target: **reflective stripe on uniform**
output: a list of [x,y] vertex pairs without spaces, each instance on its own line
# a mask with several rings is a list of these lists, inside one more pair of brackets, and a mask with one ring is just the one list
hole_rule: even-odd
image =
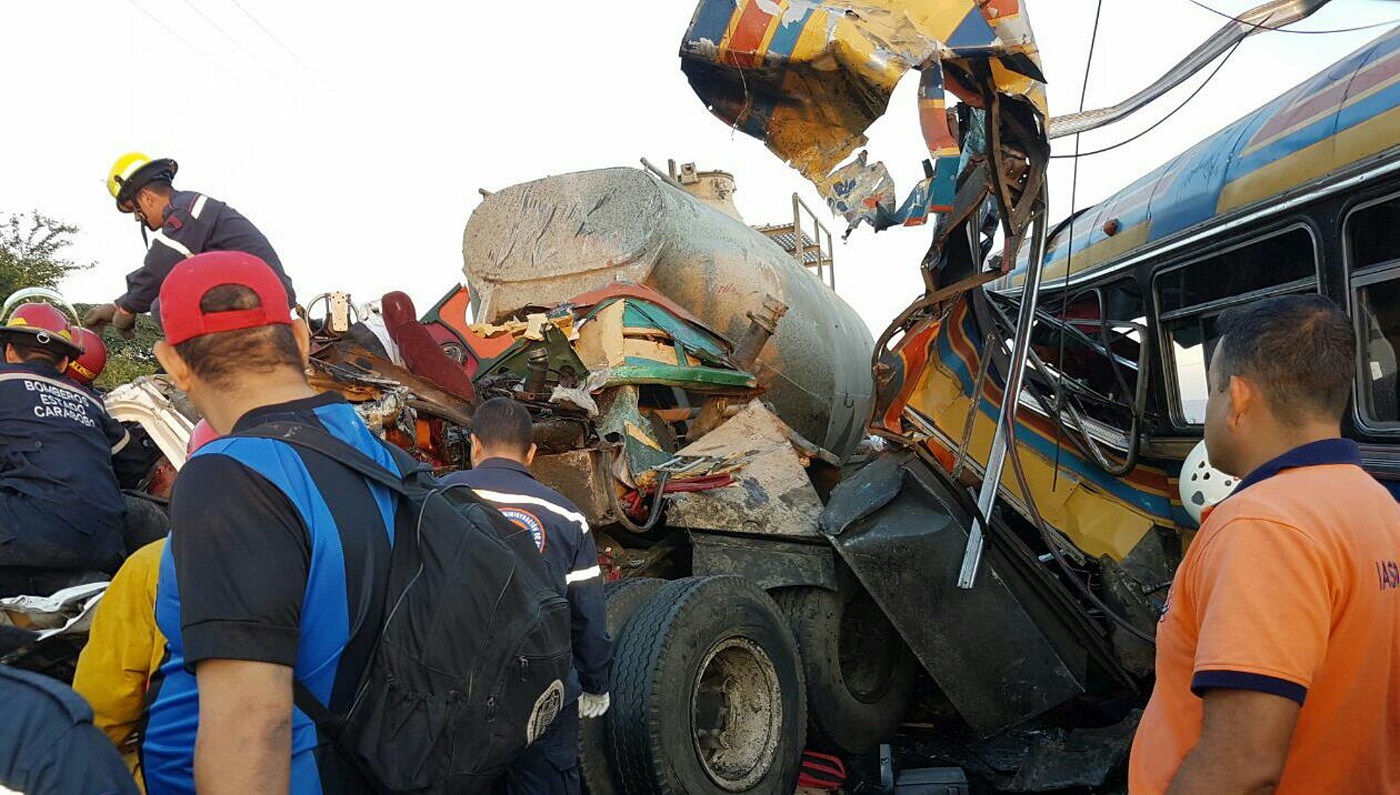
[[475,493],[483,499],[495,503],[499,503],[533,505],[541,507],[580,525],[583,533],[589,533],[589,527],[585,517],[581,514],[564,508],[557,504],[534,496],[477,489],[474,489]]
[[152,237],[153,243],[160,243],[176,251],[186,258],[193,256],[193,253],[183,244],[164,235],[163,230],[156,231]]
[[123,438],[115,445],[111,449],[111,454],[115,456],[125,448],[131,440],[131,436],[129,431],[124,431]]
[[591,567],[570,572],[566,576],[566,584],[571,584],[582,581],[599,577],[601,576],[601,570],[600,566],[596,565]]
[[207,200],[207,197],[201,194],[191,207],[191,216],[195,219],[199,219],[203,209]]

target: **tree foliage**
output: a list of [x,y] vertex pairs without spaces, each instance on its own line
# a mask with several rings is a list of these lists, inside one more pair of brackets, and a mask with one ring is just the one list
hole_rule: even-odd
[[[132,340],[124,340],[113,331],[108,330],[104,336],[104,342],[107,348],[108,356],[106,367],[95,384],[99,389],[108,390],[142,376],[156,373],[158,365],[153,352],[155,342],[163,337],[160,330],[149,314],[138,315],[135,336]],[[86,313],[93,305],[79,304],[74,307],[81,313]]]
[[0,297],[7,296],[22,287],[54,287],[71,272],[92,267],[92,263],[78,263],[64,256],[64,250],[71,246],[78,227],[36,212],[11,214],[0,223]]

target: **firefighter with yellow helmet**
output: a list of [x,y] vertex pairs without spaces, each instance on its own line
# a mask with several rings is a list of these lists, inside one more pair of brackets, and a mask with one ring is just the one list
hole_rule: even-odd
[[228,204],[198,192],[174,190],[173,183],[179,164],[168,158],[153,159],[136,151],[119,157],[108,172],[107,187],[119,211],[132,215],[141,226],[143,238],[149,230],[148,250],[142,267],[126,276],[127,291],[110,303],[92,308],[83,319],[83,325],[100,332],[109,324],[124,337],[131,338],[137,315],[150,311],[166,276],[180,261],[206,251],[230,250],[251,253],[268,263],[277,273],[287,288],[289,300],[295,302],[292,286],[273,247],[259,229]]

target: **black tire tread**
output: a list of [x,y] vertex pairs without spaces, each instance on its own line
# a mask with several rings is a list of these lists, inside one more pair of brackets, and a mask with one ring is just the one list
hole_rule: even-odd
[[703,582],[699,579],[684,579],[671,582],[661,588],[632,617],[624,642],[614,648],[613,681],[619,712],[609,724],[614,765],[619,777],[620,790],[627,795],[649,795],[649,791],[636,785],[658,779],[661,772],[653,763],[653,756],[660,744],[654,720],[648,709],[653,700],[649,696],[660,668],[652,663],[662,657],[671,635],[665,631]]
[[[614,714],[615,706],[601,718],[583,721],[580,732],[579,766],[584,790],[589,795],[617,795],[619,791],[608,751],[608,739],[607,726]],[[620,642],[632,617],[650,595],[666,582],[656,578],[636,577],[610,582],[604,585],[608,629],[613,638],[615,648]],[[611,680],[608,687],[613,690]]]
[[[627,795],[684,795],[684,790],[677,790],[665,785],[668,779],[658,712],[661,699],[652,697],[657,681],[664,676],[667,651],[676,634],[668,631],[692,601],[699,597],[715,598],[726,592],[738,593],[767,602],[773,610],[780,628],[786,629],[782,616],[765,592],[747,581],[731,575],[674,580],[659,588],[632,618],[622,641],[615,647],[613,672],[614,702],[618,714],[609,724],[613,761],[621,791]],[[805,704],[805,685],[799,657],[797,657],[798,714],[797,718],[798,750],[803,746],[806,727]]]

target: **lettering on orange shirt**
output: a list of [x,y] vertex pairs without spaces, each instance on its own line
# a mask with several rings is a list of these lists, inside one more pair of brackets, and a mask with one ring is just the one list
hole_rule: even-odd
[[1383,591],[1400,589],[1400,564],[1393,560],[1391,561],[1377,561],[1376,566],[1379,584],[1379,590]]

